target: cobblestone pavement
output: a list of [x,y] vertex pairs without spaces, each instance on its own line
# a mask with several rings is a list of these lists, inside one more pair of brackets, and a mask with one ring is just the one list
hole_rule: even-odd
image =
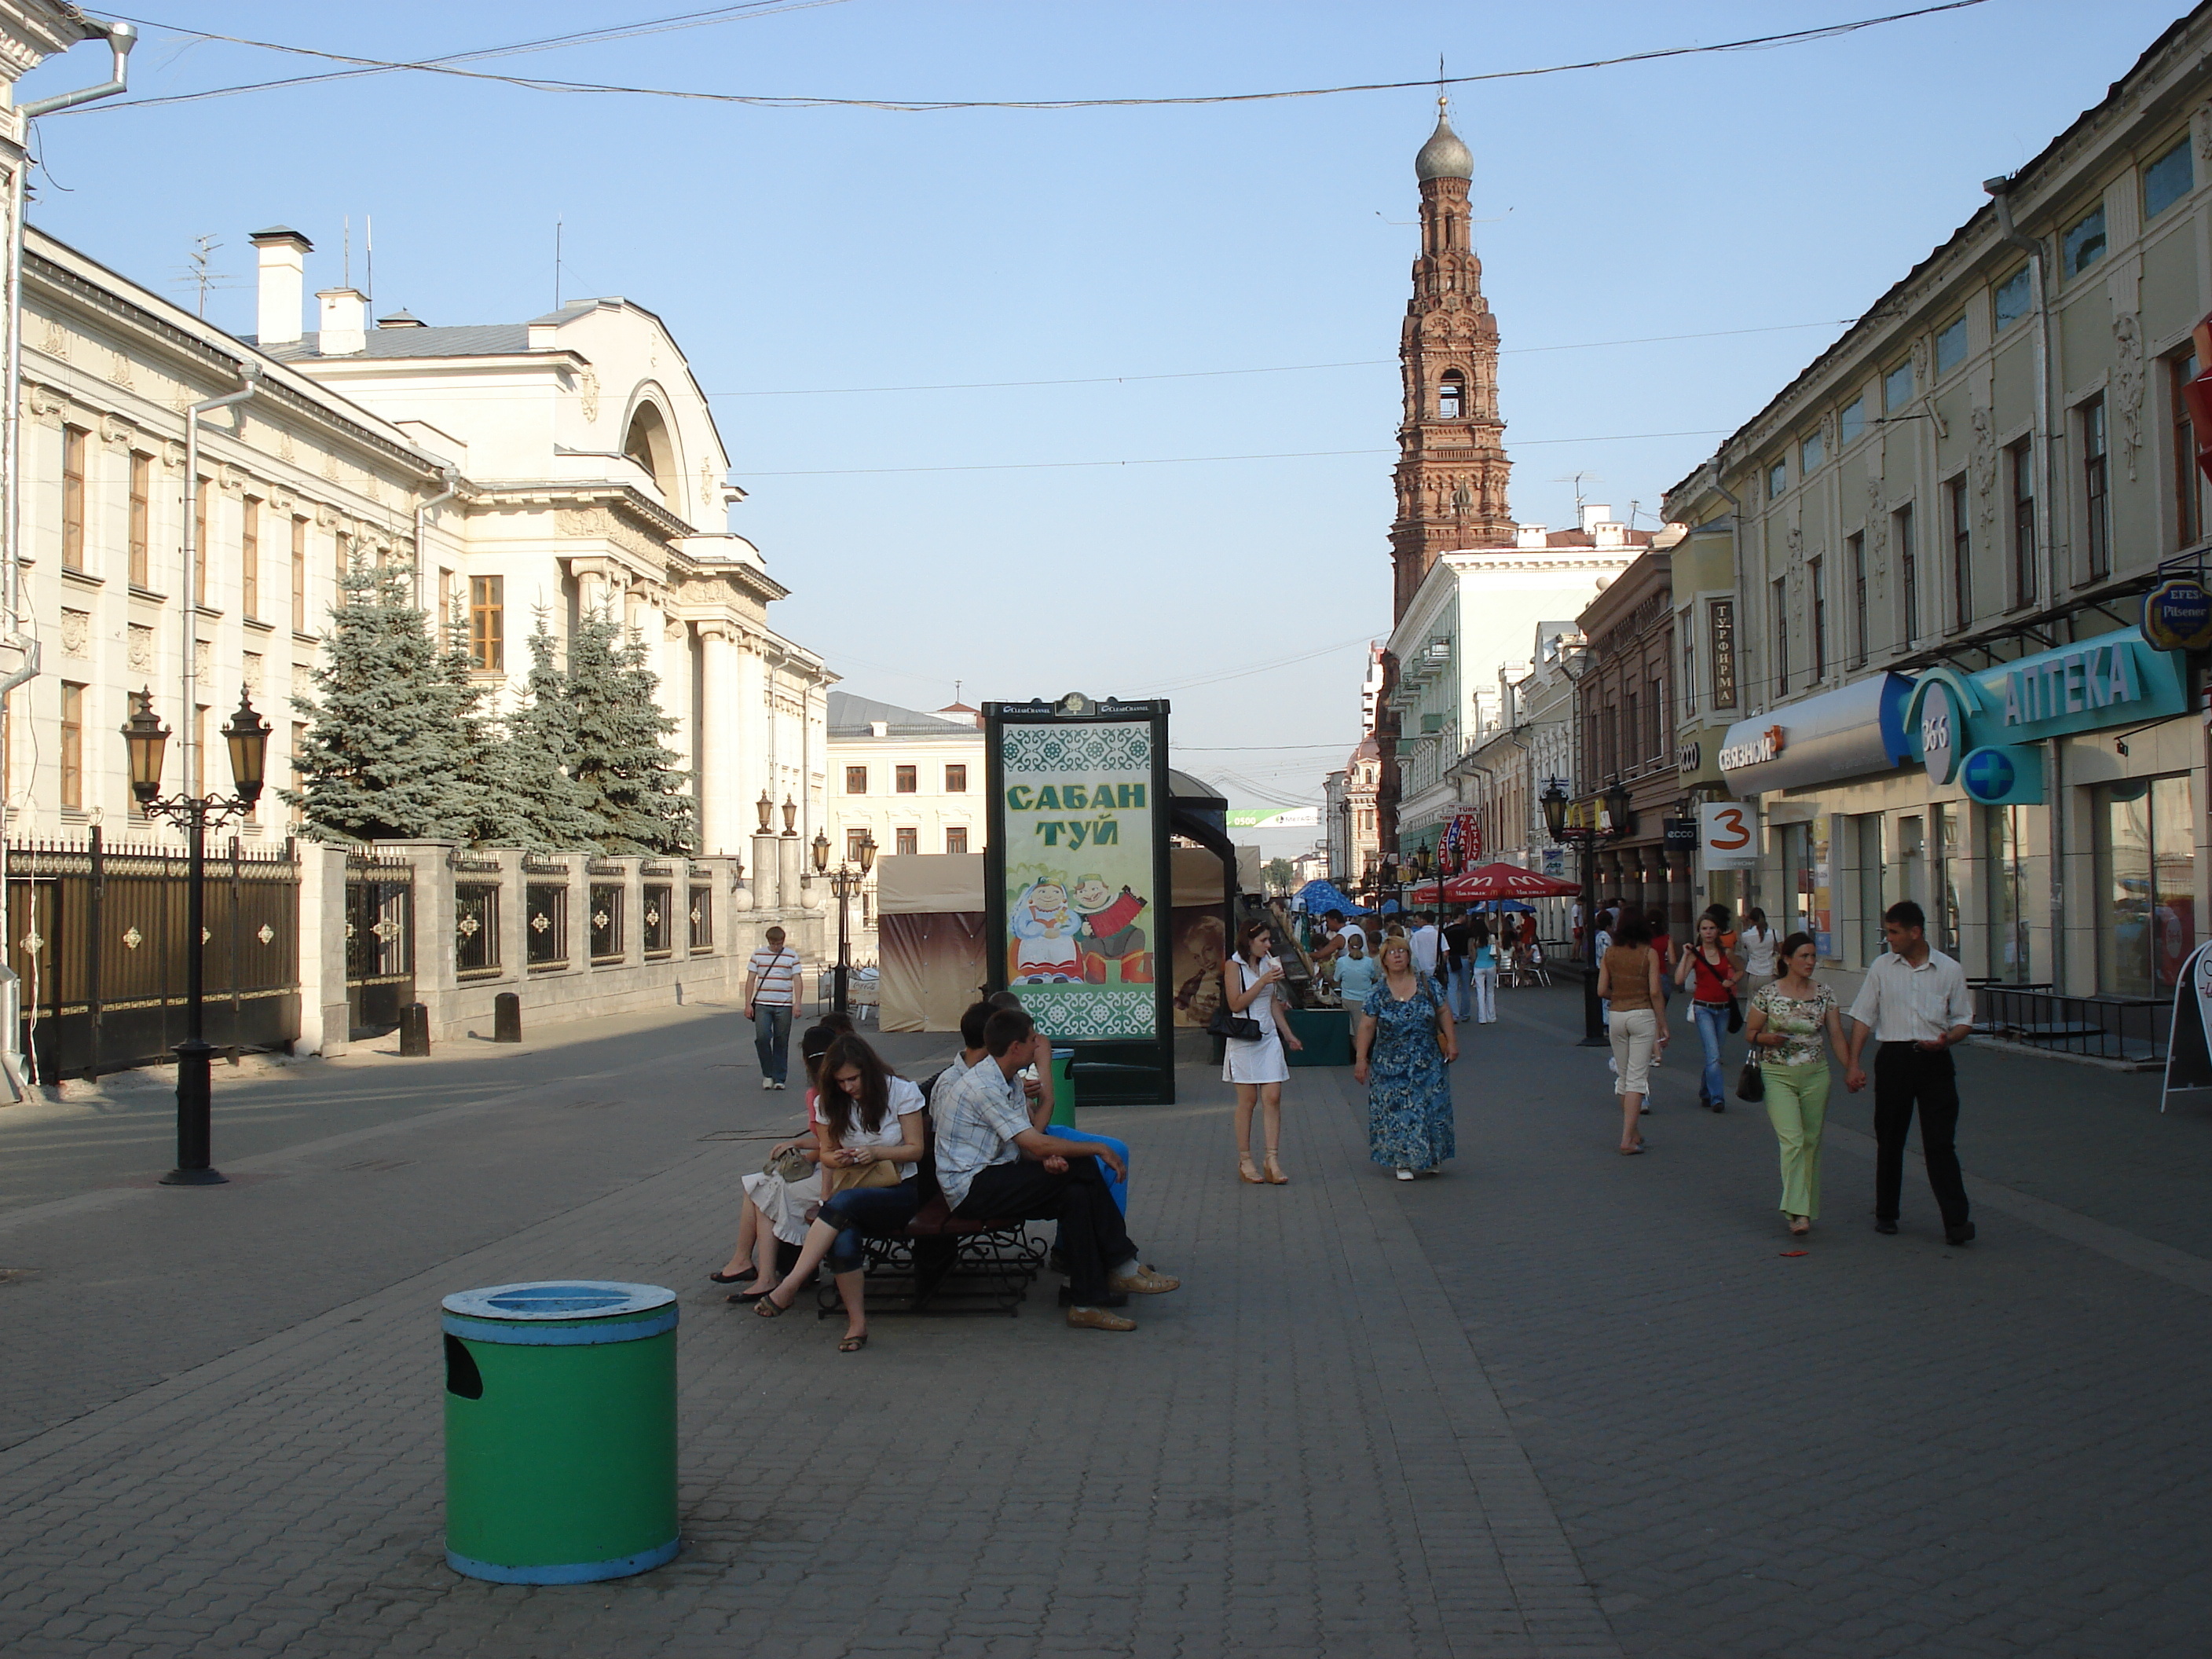
[[1604,1054],[1565,1047],[1580,1024],[1577,994],[1504,996],[1501,1023],[1468,1036],[1460,1081],[1460,1159],[1452,1177],[1409,1188],[1405,1206],[1628,1654],[1676,1659],[1708,1656],[2199,1656],[2211,1650],[2212,1455],[2201,1427],[2211,1406],[2212,1104],[2200,1094],[2160,1117],[2156,1079],[1973,1048],[1960,1051],[1961,1140],[1980,1237],[1967,1249],[1948,1249],[1917,1162],[1908,1162],[1901,1234],[1872,1232],[1871,1097],[1833,1094],[1821,1220],[1799,1257],[1772,1207],[1779,1182],[1764,1109],[1735,1102],[1718,1117],[1694,1107],[1695,1072],[1680,1041],[1660,1073],[1644,1158],[1620,1159]]
[[[1133,1225],[1149,1257],[1188,1279],[1182,1292],[1143,1304],[1134,1335],[1069,1332],[1041,1286],[1018,1320],[880,1321],[864,1355],[835,1353],[836,1322],[753,1320],[702,1282],[727,1248],[735,1177],[762,1152],[750,1132],[791,1105],[755,1091],[741,1025],[718,1048],[686,1041],[617,1076],[560,1078],[231,1161],[235,1185],[211,1191],[106,1188],[0,1217],[0,1245],[27,1273],[0,1291],[0,1329],[13,1356],[0,1474],[0,1649],[24,1656],[236,1654],[1617,1655],[1620,1650],[1388,1184],[1376,1180],[1339,1077],[1312,1073],[1289,1188],[1236,1182],[1220,1083],[1187,1068],[1181,1105],[1112,1114],[1138,1160]],[[661,1281],[683,1291],[684,1556],[663,1571],[614,1584],[547,1590],[456,1578],[441,1562],[438,1297],[469,1285],[576,1274]],[[919,1073],[945,1039],[889,1038],[886,1050]]]
[[[216,1133],[231,1188],[161,1190],[158,1135],[120,1177],[90,1118],[0,1114],[0,1158],[19,1167],[0,1246],[0,1651],[35,1659],[115,1655],[1105,1655],[2147,1656],[2205,1651],[2207,1314],[2212,1314],[2212,1102],[2156,1115],[2154,1081],[1970,1050],[1962,1141],[1982,1237],[1952,1251],[1910,1177],[1901,1236],[1872,1234],[1867,1102],[1838,1097],[1823,1216],[1805,1256],[1784,1256],[1770,1131],[1756,1108],[1698,1113],[1681,1054],[1662,1071],[1648,1158],[1615,1158],[1603,1055],[1573,1048],[1574,992],[1508,994],[1501,1024],[1464,1033],[1458,1160],[1443,1178],[1402,1186],[1366,1163],[1360,1102],[1344,1072],[1292,1074],[1286,1189],[1235,1182],[1224,1086],[1200,1064],[1181,1071],[1182,1104],[1094,1115],[1136,1149],[1132,1232],[1184,1291],[1141,1304],[1133,1335],[1068,1332],[1040,1286],[1019,1319],[878,1320],[866,1353],[836,1355],[837,1322],[753,1320],[702,1282],[727,1249],[735,1179],[796,1114],[796,1097],[757,1091],[747,1027],[718,1012],[584,1031],[518,1057],[308,1066],[228,1089]],[[684,1554],[660,1571],[604,1586],[527,1589],[457,1579],[441,1561],[438,1297],[470,1285],[571,1274],[646,1279],[681,1291]],[[886,1054],[918,1076],[948,1050],[946,1038],[889,1036]]]

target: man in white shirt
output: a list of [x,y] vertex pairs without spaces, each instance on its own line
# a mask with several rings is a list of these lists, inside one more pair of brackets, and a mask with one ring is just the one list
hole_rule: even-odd
[[781,927],[770,927],[764,935],[765,945],[751,955],[742,994],[745,1017],[756,1023],[756,1046],[763,1090],[783,1090],[787,1085],[789,1031],[799,992],[800,966],[799,956],[786,948],[786,933]]
[[1413,919],[1414,925],[1408,937],[1415,967],[1418,972],[1433,978],[1436,974],[1439,952],[1440,933],[1431,917],[1427,913],[1418,913]]
[[1158,1294],[1177,1289],[1180,1281],[1143,1267],[1101,1171],[1101,1164],[1120,1174],[1125,1166],[1114,1151],[1085,1138],[1049,1133],[1049,1097],[1033,1105],[1026,1101],[1018,1073],[1041,1053],[1049,1065],[1049,1048],[1024,1012],[994,1012],[985,1028],[986,1058],[961,1076],[938,1113],[935,1163],[940,1189],[955,1214],[967,1219],[1059,1218],[1070,1273],[1070,1327],[1117,1331],[1135,1329],[1134,1322],[1110,1311],[1130,1293]]
[[1883,933],[1890,951],[1869,966],[1860,994],[1849,1012],[1855,1026],[1850,1040],[1846,1087],[1856,1093],[1868,1081],[1859,1057],[1869,1034],[1880,1048],[1875,1061],[1876,1231],[1897,1233],[1905,1143],[1916,1105],[1920,1114],[1921,1139],[1929,1183],[1941,1212],[1948,1243],[1957,1247],[1976,1237],[1954,1144],[1959,1103],[1951,1048],[1971,1035],[1973,1002],[1960,963],[1926,945],[1923,911],[1909,899],[1891,906],[1884,914]]

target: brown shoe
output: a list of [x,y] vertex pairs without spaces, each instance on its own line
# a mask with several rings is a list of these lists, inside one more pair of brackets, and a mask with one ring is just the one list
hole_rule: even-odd
[[1140,1294],[1161,1294],[1176,1290],[1180,1285],[1180,1279],[1158,1273],[1149,1267],[1141,1266],[1128,1273],[1109,1276],[1109,1289],[1115,1291]]
[[1075,1306],[1068,1309],[1066,1323],[1071,1328],[1106,1331],[1128,1331],[1138,1328],[1134,1321],[1102,1308]]

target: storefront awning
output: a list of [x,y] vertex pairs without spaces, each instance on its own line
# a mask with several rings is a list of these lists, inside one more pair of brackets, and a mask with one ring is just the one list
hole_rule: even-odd
[[1812,786],[1895,769],[1909,754],[1904,715],[1914,682],[1901,675],[1885,672],[1729,726],[1718,757],[1722,776],[1735,796],[1750,797],[1771,791]]

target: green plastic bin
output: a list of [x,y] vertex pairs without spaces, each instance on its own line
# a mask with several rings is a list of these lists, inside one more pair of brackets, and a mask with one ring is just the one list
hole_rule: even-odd
[[483,1580],[537,1584],[586,1583],[641,1573],[668,1562],[678,1553],[676,1472],[676,1293],[644,1284],[574,1280],[515,1284],[455,1293],[442,1303],[446,1361],[447,1561],[458,1572]]
[[1303,1050],[1287,1052],[1287,1062],[1293,1066],[1350,1066],[1353,1060],[1348,1014],[1341,1009],[1290,1009],[1285,1010],[1291,1031],[1304,1045]]
[[1054,1087],[1054,1109],[1049,1127],[1073,1128],[1076,1122],[1076,1097],[1071,1068],[1077,1052],[1073,1048],[1054,1047],[1051,1051],[1052,1073]]

